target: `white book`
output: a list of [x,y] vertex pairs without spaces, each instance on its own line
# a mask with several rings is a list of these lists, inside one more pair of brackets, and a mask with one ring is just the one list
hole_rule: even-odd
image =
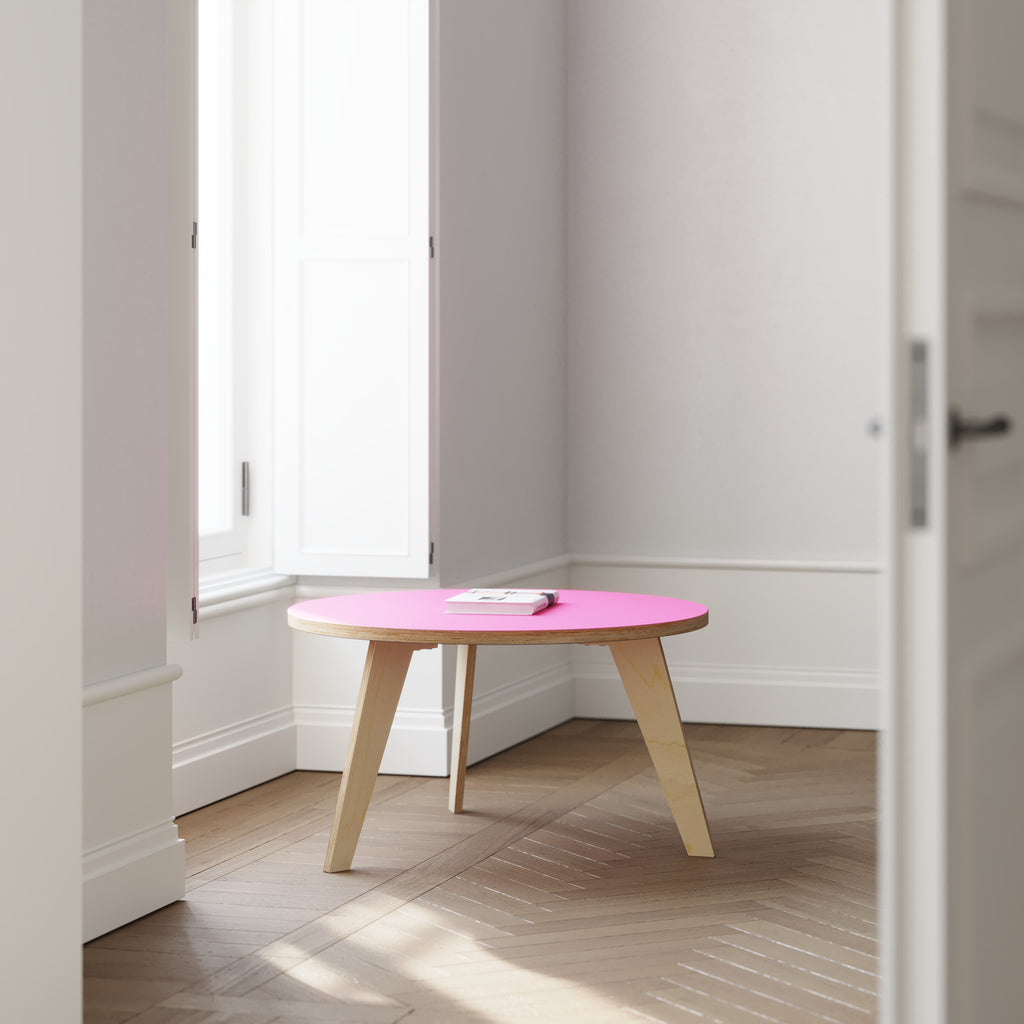
[[530,589],[474,589],[450,597],[445,600],[445,611],[453,613],[474,614],[534,614],[555,604],[558,599],[558,591]]

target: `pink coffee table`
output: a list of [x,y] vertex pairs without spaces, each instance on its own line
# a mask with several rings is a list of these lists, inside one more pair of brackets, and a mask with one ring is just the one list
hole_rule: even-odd
[[317,634],[369,641],[355,717],[324,867],[328,873],[350,869],[412,654],[442,644],[459,645],[449,808],[455,814],[462,810],[476,649],[480,644],[556,644],[575,643],[609,646],[688,855],[714,857],[701,797],[689,756],[660,638],[701,629],[709,622],[706,607],[681,599],[594,591],[561,591],[559,603],[536,615],[446,614],[443,601],[457,590],[416,590],[331,597],[298,603],[287,611],[290,627]]

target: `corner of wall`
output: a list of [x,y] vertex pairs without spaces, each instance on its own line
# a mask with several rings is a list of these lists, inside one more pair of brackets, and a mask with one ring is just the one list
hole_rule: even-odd
[[83,883],[83,934],[86,941],[164,906],[184,896],[184,844],[173,821],[170,787],[170,745],[171,685],[181,671],[175,666],[162,666],[85,687],[83,698],[84,790]]

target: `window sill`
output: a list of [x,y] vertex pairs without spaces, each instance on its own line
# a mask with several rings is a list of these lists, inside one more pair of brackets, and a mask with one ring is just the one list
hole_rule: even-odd
[[293,596],[296,580],[294,576],[282,575],[268,568],[258,569],[247,569],[215,575],[200,580],[198,599],[198,621],[202,621],[255,607]]

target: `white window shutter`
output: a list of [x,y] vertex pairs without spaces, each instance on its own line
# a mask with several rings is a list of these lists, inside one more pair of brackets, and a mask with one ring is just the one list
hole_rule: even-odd
[[293,574],[416,578],[429,575],[429,305],[429,198],[428,0],[276,0],[274,41],[275,231],[274,249],[275,569]]

